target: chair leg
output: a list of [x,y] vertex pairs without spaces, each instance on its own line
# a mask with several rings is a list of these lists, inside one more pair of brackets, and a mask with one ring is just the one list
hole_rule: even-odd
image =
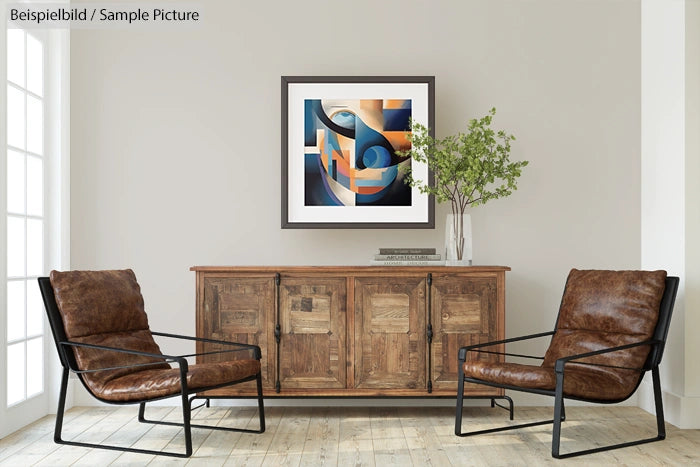
[[[118,446],[83,442],[70,441],[62,439],[62,430],[65,408],[65,403],[69,373],[69,370],[64,368],[62,378],[55,424],[54,438],[54,442],[58,444],[102,449],[115,451],[130,452],[157,455],[163,455],[173,457],[189,457],[190,454],[164,451],[159,451]],[[145,408],[145,404],[141,403],[139,409],[139,421],[142,421],[143,415]]]
[[184,433],[185,437],[186,453],[186,457],[190,457],[192,453],[192,446],[191,423],[191,408],[190,401],[187,396],[186,387],[186,382],[183,382],[183,385],[181,399],[182,403],[183,423]]
[[62,375],[60,391],[57,411],[54,434],[54,442],[58,444],[62,444],[64,443],[61,437],[62,428],[65,408],[65,403],[69,373],[68,369],[64,367]]
[[264,405],[263,394],[262,377],[261,372],[257,374],[256,381],[258,396],[258,400],[259,422],[259,433],[263,433],[265,430],[265,424]]
[[258,405],[260,420],[260,429],[258,430],[191,424],[191,402],[187,397],[187,389],[184,385],[181,397],[183,414],[183,423],[149,420],[145,418],[145,402],[139,403],[138,421],[144,423],[183,427],[185,436],[185,453],[142,449],[102,444],[88,443],[63,440],[61,436],[64,414],[69,371],[64,369],[61,383],[54,434],[54,440],[57,444],[61,444],[118,451],[186,458],[191,456],[193,451],[192,442],[191,427],[228,431],[254,433],[261,433],[265,431],[264,407],[261,374],[257,374],[258,400]]
[[561,406],[561,415],[560,419],[562,422],[566,421],[565,406],[565,402],[563,398],[562,397]]
[[463,403],[464,381],[463,369],[462,368],[463,363],[461,360],[459,363],[458,385],[457,400],[456,405],[455,428],[455,435],[461,436],[462,432],[462,421]]
[[552,445],[552,457],[559,458],[560,439],[561,429],[561,424],[564,410],[563,397],[563,373],[556,373],[555,400],[554,407],[553,422]]
[[[509,414],[509,419],[512,420],[514,419],[514,406],[512,398],[506,395],[501,396],[496,396],[490,397],[491,401],[491,408],[499,407],[503,409],[508,410]],[[509,405],[507,407],[496,402],[496,399],[504,399]]]
[[[552,443],[552,456],[559,459],[567,458],[632,446],[663,440],[666,436],[660,380],[658,366],[655,366],[652,370],[652,375],[658,435],[654,437],[599,447],[562,454],[559,453],[560,433],[560,425],[555,421]],[[555,420],[557,411],[557,402],[563,383],[563,377],[560,385],[559,376],[557,373],[557,395],[555,395]],[[561,414],[563,418],[563,398],[561,404]]]
[[140,404],[139,415],[139,421],[145,423],[172,426],[179,426],[185,428],[186,442],[189,438],[191,443],[191,433],[188,438],[188,426],[192,428],[199,428],[223,431],[227,431],[259,434],[265,432],[265,423],[263,394],[262,377],[260,372],[256,377],[259,418],[260,424],[258,429],[251,429],[195,424],[191,423],[191,403],[196,399],[206,399],[208,404],[210,398],[221,398],[230,399],[230,397],[220,396],[199,396],[195,395],[188,400],[186,396],[183,396],[183,423],[175,422],[170,422],[146,419],[144,413],[145,403]]
[[666,435],[663,405],[659,371],[658,366],[657,366],[652,369],[652,377],[654,394],[656,415],[657,423],[658,439],[661,440],[665,439]]
[[[505,426],[489,429],[466,432],[462,432],[462,419],[464,392],[464,377],[460,361],[460,366],[458,378],[458,389],[456,405],[455,424],[455,435],[462,437],[477,435],[530,427],[552,423],[552,420],[541,421],[522,424]],[[501,396],[509,402],[509,418],[513,421],[513,402],[511,398],[507,396]],[[492,399],[492,407],[501,404],[496,404],[494,399],[490,396],[486,396],[483,398]]]
[[[464,382],[463,374],[460,369],[458,384],[458,388],[455,423],[455,436],[466,437],[475,435],[492,433],[544,425],[553,423],[553,420],[546,420],[514,425],[509,425],[488,429],[480,430],[469,432],[463,432],[462,429],[463,394]],[[513,420],[513,402],[510,396],[497,396],[506,399],[509,404],[509,409],[510,420]],[[563,399],[561,405],[561,411],[560,422],[565,419]],[[497,403],[492,398],[492,406],[497,405],[502,408],[506,408]],[[486,396],[483,398],[491,398],[491,396]]]
[[146,404],[147,403],[143,402],[139,404],[138,421],[141,423],[146,423],[149,421],[145,419],[145,406]]

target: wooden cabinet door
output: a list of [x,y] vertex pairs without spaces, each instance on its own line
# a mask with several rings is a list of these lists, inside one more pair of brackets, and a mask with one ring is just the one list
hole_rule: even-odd
[[[205,276],[200,285],[199,307],[201,311],[197,317],[197,334],[206,338],[260,345],[262,354],[261,362],[263,383],[266,388],[274,388],[275,363],[274,354],[274,330],[271,324],[275,321],[274,310],[275,285],[274,277],[239,277]],[[198,356],[198,363],[228,360],[237,358],[237,353]],[[230,392],[248,391],[255,388],[255,382],[248,382],[226,390]],[[205,352],[209,350],[219,350],[217,345],[198,343],[198,352]],[[250,358],[246,351],[245,356]]]
[[355,299],[355,387],[362,389],[420,389],[426,387],[426,354],[427,350],[426,329],[426,277],[408,277],[384,276],[382,277],[356,277],[354,293]]
[[[457,390],[458,370],[458,351],[460,347],[499,339],[498,335],[497,280],[495,276],[489,277],[451,275],[437,275],[433,276],[431,292],[431,318],[433,333],[431,352],[431,376],[434,390],[445,389]],[[475,392],[484,393],[489,391],[487,387],[466,384],[464,393]],[[481,353],[479,358],[486,360],[498,360],[496,355]]]
[[346,343],[346,278],[298,277],[283,277],[280,283],[280,367],[279,371],[281,389],[311,388],[346,388],[346,360],[347,356]]

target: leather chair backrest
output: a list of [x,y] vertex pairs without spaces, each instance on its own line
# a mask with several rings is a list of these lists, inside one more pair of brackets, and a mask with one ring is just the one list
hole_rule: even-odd
[[[653,337],[659,316],[660,303],[666,286],[666,271],[613,271],[572,269],[568,277],[558,316],[556,330],[545,356],[543,366],[552,367],[558,358],[647,340]],[[584,362],[630,368],[643,368],[650,350],[649,345],[591,357]],[[592,371],[616,371],[610,368],[587,366]],[[629,391],[636,389],[633,384]]]
[[[65,336],[70,341],[132,350],[157,354],[162,354],[151,334],[142,296],[134,272],[128,270],[51,272],[50,279],[56,302],[61,315]],[[83,370],[120,367],[127,365],[148,365],[131,368],[122,368],[82,374],[83,381],[98,398],[105,383],[115,378],[147,369],[162,368],[171,368],[161,359],[81,347],[72,347],[78,369]]]

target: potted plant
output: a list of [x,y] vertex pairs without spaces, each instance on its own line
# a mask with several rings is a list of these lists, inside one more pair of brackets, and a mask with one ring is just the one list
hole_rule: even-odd
[[432,184],[414,177],[410,167],[406,168],[404,181],[411,186],[418,187],[421,192],[433,195],[438,202],[451,202],[451,211],[446,226],[446,258],[447,262],[471,263],[471,227],[469,214],[465,214],[467,207],[481,205],[493,199],[509,196],[517,187],[516,179],[521,175],[521,170],[529,161],[510,162],[511,143],[516,138],[502,130],[496,132],[489,127],[497,109],[493,108],[482,119],[470,119],[466,133],[459,133],[440,139],[430,136],[428,128],[414,121],[411,122],[412,130],[407,137],[411,143],[411,149],[396,153],[404,157],[409,157],[418,162],[427,163],[428,168],[433,172],[434,179]]

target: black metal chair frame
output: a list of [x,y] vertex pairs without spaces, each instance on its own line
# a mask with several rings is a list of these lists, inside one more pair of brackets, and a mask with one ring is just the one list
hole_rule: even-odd
[[[193,390],[189,389],[187,383],[188,363],[187,358],[206,355],[245,351],[253,351],[256,359],[262,358],[259,346],[151,331],[152,335],[161,337],[210,343],[235,347],[234,349],[182,355],[168,355],[143,352],[104,346],[72,342],[67,339],[53,290],[48,277],[39,277],[38,281],[61,363],[63,368],[54,435],[54,441],[58,444],[176,457],[190,457],[192,453],[192,444],[191,427],[225,431],[252,433],[263,433],[265,429],[264,405],[261,373],[242,379],[222,384]],[[96,444],[62,439],[62,430],[68,381],[70,372],[76,373],[83,385],[94,398],[106,403],[120,405],[139,404],[138,422],[183,427],[185,438],[185,452],[159,451],[103,444]],[[124,402],[115,402],[102,399],[93,393],[83,379],[82,375],[86,373],[123,368],[144,367],[163,363],[171,363],[179,365],[181,393],[167,396]],[[191,423],[192,400],[205,398],[208,408],[209,401],[206,395],[197,395],[202,392],[254,380],[256,381],[259,419],[259,430],[195,424]],[[158,363],[153,363],[84,370],[79,369],[72,351],[68,351],[73,347],[83,347],[160,359]],[[145,419],[145,403],[177,396],[181,397],[183,423]]]
[[[666,285],[661,302],[658,320],[653,337],[646,341],[564,357],[556,360],[554,369],[556,380],[555,390],[534,389],[495,383],[464,376],[463,368],[468,352],[482,352],[507,356],[544,360],[544,357],[484,350],[480,348],[544,337],[553,335],[555,331],[545,332],[463,347],[459,351],[459,376],[455,425],[455,434],[462,437],[485,434],[549,424],[553,423],[552,446],[552,458],[567,458],[662,440],[666,437],[659,369],[668,333],[672,313],[679,282],[679,277],[668,276],[666,280]],[[605,404],[619,403],[630,397],[638,388],[646,371],[651,371],[658,433],[654,437],[560,454],[561,422],[565,421],[564,399],[577,400]],[[651,346],[650,352],[643,367],[634,369],[641,373],[634,391],[624,399],[614,400],[601,400],[567,396],[563,392],[566,364],[584,358],[631,348],[639,346]],[[553,419],[468,432],[462,432],[462,420],[464,389],[464,382],[480,384],[505,389],[550,396],[555,398]]]

